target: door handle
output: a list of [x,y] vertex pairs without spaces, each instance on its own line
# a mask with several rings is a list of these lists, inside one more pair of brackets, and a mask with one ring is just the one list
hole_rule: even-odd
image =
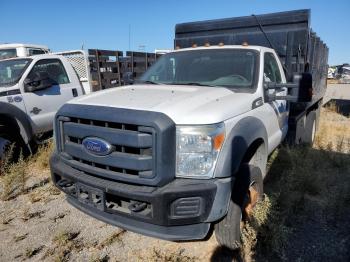
[[77,97],[78,95],[77,89],[75,87],[74,89],[73,87],[72,92],[73,97]]

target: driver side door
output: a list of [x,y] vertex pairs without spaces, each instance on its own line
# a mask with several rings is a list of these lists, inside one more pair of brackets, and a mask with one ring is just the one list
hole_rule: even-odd
[[27,113],[31,120],[33,128],[35,133],[43,133],[52,130],[54,117],[56,112],[63,104],[77,95],[76,85],[72,84],[64,67],[60,59],[42,59],[37,61],[26,76],[22,80],[22,86],[37,73],[40,72],[46,72],[53,83],[52,86],[44,89],[31,92],[23,92],[23,101],[24,101]]
[[[282,68],[279,64],[274,54],[267,51],[264,55],[264,82],[283,83],[287,81],[281,73]],[[286,100],[276,100],[268,103],[272,108],[277,117],[280,130],[281,130],[284,137],[286,133],[288,128],[288,117],[289,113],[288,104]],[[285,88],[276,93],[279,96],[283,96],[287,95],[287,89]],[[270,92],[274,92],[271,89]]]

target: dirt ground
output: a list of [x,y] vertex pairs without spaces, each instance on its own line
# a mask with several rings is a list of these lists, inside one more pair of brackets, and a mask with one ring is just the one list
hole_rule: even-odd
[[[280,149],[271,156],[268,176],[265,185],[266,198],[257,217],[258,223],[246,224],[243,250],[237,254],[217,246],[214,235],[207,241],[174,243],[140,235],[106,224],[86,215],[69,205],[65,200],[64,194],[59,192],[50,182],[47,164],[47,154],[43,154],[24,166],[25,181],[19,193],[13,195],[14,189],[6,200],[0,200],[0,261],[186,261],[229,261],[234,260],[243,261],[325,261],[350,261],[350,192],[350,159],[349,155],[350,143],[350,119],[329,110],[323,110],[318,139],[313,149],[307,150]],[[4,193],[4,183],[0,192]],[[5,183],[6,174],[1,181]],[[17,172],[22,168],[16,167]]]
[[[190,262],[193,256],[200,260],[209,260],[215,245],[214,239],[204,242],[183,243],[179,244],[147,237],[120,229],[106,224],[88,216],[75,209],[66,202],[63,194],[53,191],[36,202],[32,203],[29,194],[22,195],[13,200],[0,202],[1,215],[0,240],[0,261],[24,260],[29,259],[33,261],[58,261],[62,260],[79,261],[121,261],[152,261],[156,259],[163,261],[168,256],[188,258]],[[51,184],[47,184],[39,190],[50,190]]]

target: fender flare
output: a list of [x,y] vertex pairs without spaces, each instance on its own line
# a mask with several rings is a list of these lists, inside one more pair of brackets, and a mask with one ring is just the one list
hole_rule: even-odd
[[227,139],[220,153],[216,168],[214,174],[216,178],[233,176],[237,172],[244,157],[248,149],[252,144],[252,143],[258,139],[262,139],[264,142],[266,155],[267,153],[268,140],[267,132],[265,127],[261,120],[255,117],[249,116],[238,121],[234,126],[230,132],[226,139]]
[[218,188],[216,196],[213,203],[211,212],[207,219],[207,222],[213,222],[222,218],[227,212],[230,201],[232,191],[235,181],[235,175],[239,169],[242,161],[249,148],[256,140],[261,139],[264,141],[265,147],[264,151],[267,153],[267,131],[262,121],[255,117],[248,116],[238,121],[234,126],[227,137],[219,156],[214,173],[215,178],[219,178],[216,183]]
[[24,112],[15,106],[8,103],[2,102],[0,102],[0,114],[15,120],[17,124],[20,131],[20,134],[23,140],[26,145],[29,145],[32,140],[34,136],[31,124],[29,119],[25,112]]

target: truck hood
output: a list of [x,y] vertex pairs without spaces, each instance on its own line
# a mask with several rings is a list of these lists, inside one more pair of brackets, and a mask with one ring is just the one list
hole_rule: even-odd
[[161,112],[167,115],[177,124],[207,124],[218,123],[251,110],[253,101],[255,96],[249,93],[237,93],[226,88],[216,87],[190,86],[166,85],[132,85],[100,91],[71,100],[69,103],[76,104],[81,104],[97,106],[105,106],[130,109],[149,111]]

